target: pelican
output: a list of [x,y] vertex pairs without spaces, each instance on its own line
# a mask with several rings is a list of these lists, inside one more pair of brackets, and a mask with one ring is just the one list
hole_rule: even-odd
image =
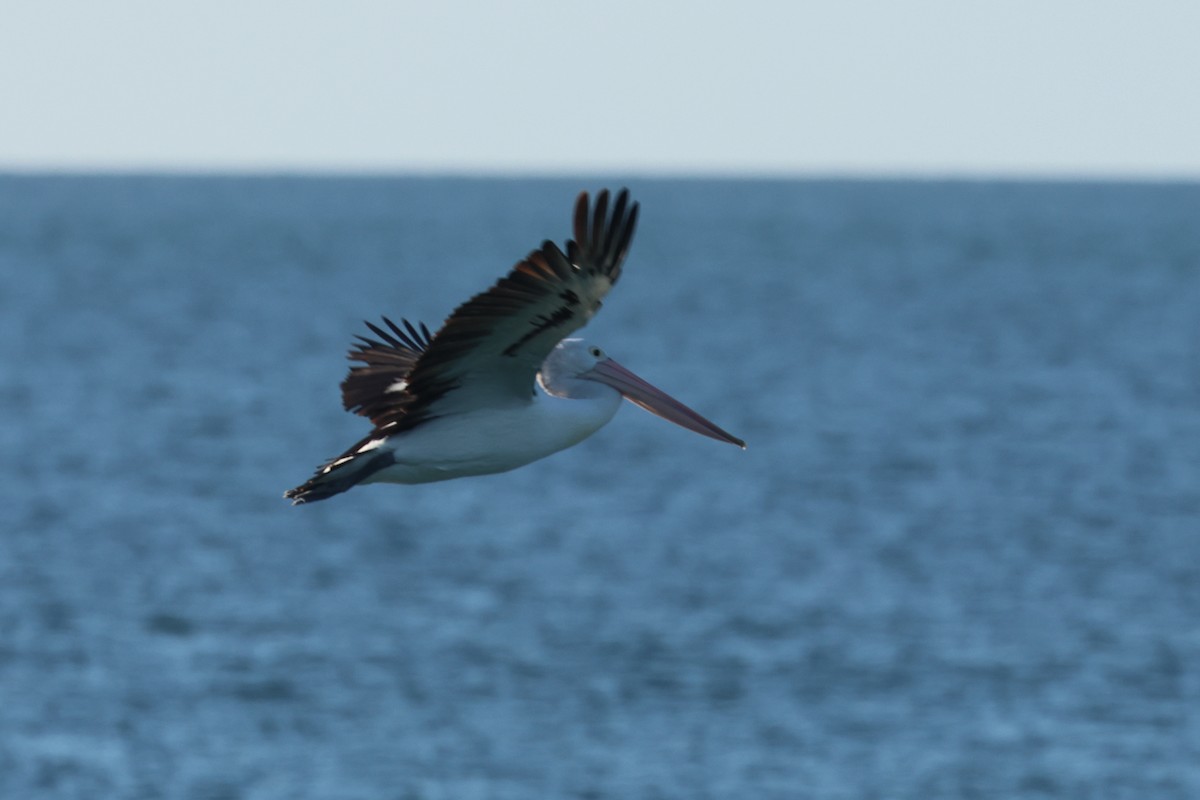
[[424,324],[382,319],[385,327],[366,322],[375,339],[360,335],[347,357],[355,363],[341,386],[344,409],[368,418],[374,426],[369,435],[319,468],[311,479],[283,494],[296,505],[325,499],[361,484],[380,482],[414,484],[508,471],[579,443],[613,419],[623,397],[644,409],[696,433],[745,448],[745,443],[616,363],[599,348],[569,335],[589,322],[618,278],[635,229],[639,207],[623,188],[617,195],[610,215],[608,190],[599,191],[592,209],[586,191],[579,194],[574,208],[573,239],[565,242],[565,251],[547,240],[494,285],[458,307],[434,336]]

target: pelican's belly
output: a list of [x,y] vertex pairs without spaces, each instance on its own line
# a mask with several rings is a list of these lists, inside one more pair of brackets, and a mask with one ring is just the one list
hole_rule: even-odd
[[509,408],[474,411],[437,418],[388,441],[389,448],[393,448],[394,464],[378,472],[365,482],[419,483],[507,471],[524,465],[576,444],[595,432],[612,418],[620,404],[620,396],[599,400],[569,400],[539,395],[531,404]]

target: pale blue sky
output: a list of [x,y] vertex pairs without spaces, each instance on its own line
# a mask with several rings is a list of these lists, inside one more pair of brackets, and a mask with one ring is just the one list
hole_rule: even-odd
[[251,0],[40,1],[6,4],[0,15],[0,169],[153,169],[554,172],[558,171],[1200,177],[1200,4],[1197,0],[954,2],[650,2],[646,0],[422,2]]

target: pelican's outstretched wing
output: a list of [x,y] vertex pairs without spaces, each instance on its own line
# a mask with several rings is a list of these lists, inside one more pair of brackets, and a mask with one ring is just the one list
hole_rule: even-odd
[[[629,202],[627,189],[618,193],[610,215],[608,190],[599,192],[591,209],[586,191],[578,196],[574,210],[573,239],[565,242],[566,253],[549,240],[530,254],[490,289],[459,305],[432,339],[420,340],[410,328],[406,342],[394,325],[406,373],[392,372],[389,381],[368,384],[367,374],[356,380],[353,370],[344,387],[345,403],[370,417],[379,433],[389,434],[414,427],[424,419],[481,408],[496,407],[530,402],[537,371],[557,343],[586,324],[620,276],[622,263],[635,230],[639,205]],[[363,355],[378,356],[378,343],[371,341],[351,357],[372,365]],[[375,334],[388,338],[380,329],[371,326]]]
[[359,343],[346,355],[349,360],[362,362],[366,366],[353,366],[341,386],[344,409],[369,418],[374,422],[394,409],[395,401],[407,386],[407,378],[423,352],[428,348],[433,336],[422,322],[415,326],[407,320],[402,320],[403,329],[384,316],[383,321],[390,330],[384,330],[369,322],[365,323],[378,339],[358,335]]

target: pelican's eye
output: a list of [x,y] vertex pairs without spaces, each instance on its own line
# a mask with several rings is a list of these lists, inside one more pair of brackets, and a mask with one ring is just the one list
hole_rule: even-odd
[[590,355],[596,358],[600,358],[603,354],[599,347],[592,346],[589,350]]

